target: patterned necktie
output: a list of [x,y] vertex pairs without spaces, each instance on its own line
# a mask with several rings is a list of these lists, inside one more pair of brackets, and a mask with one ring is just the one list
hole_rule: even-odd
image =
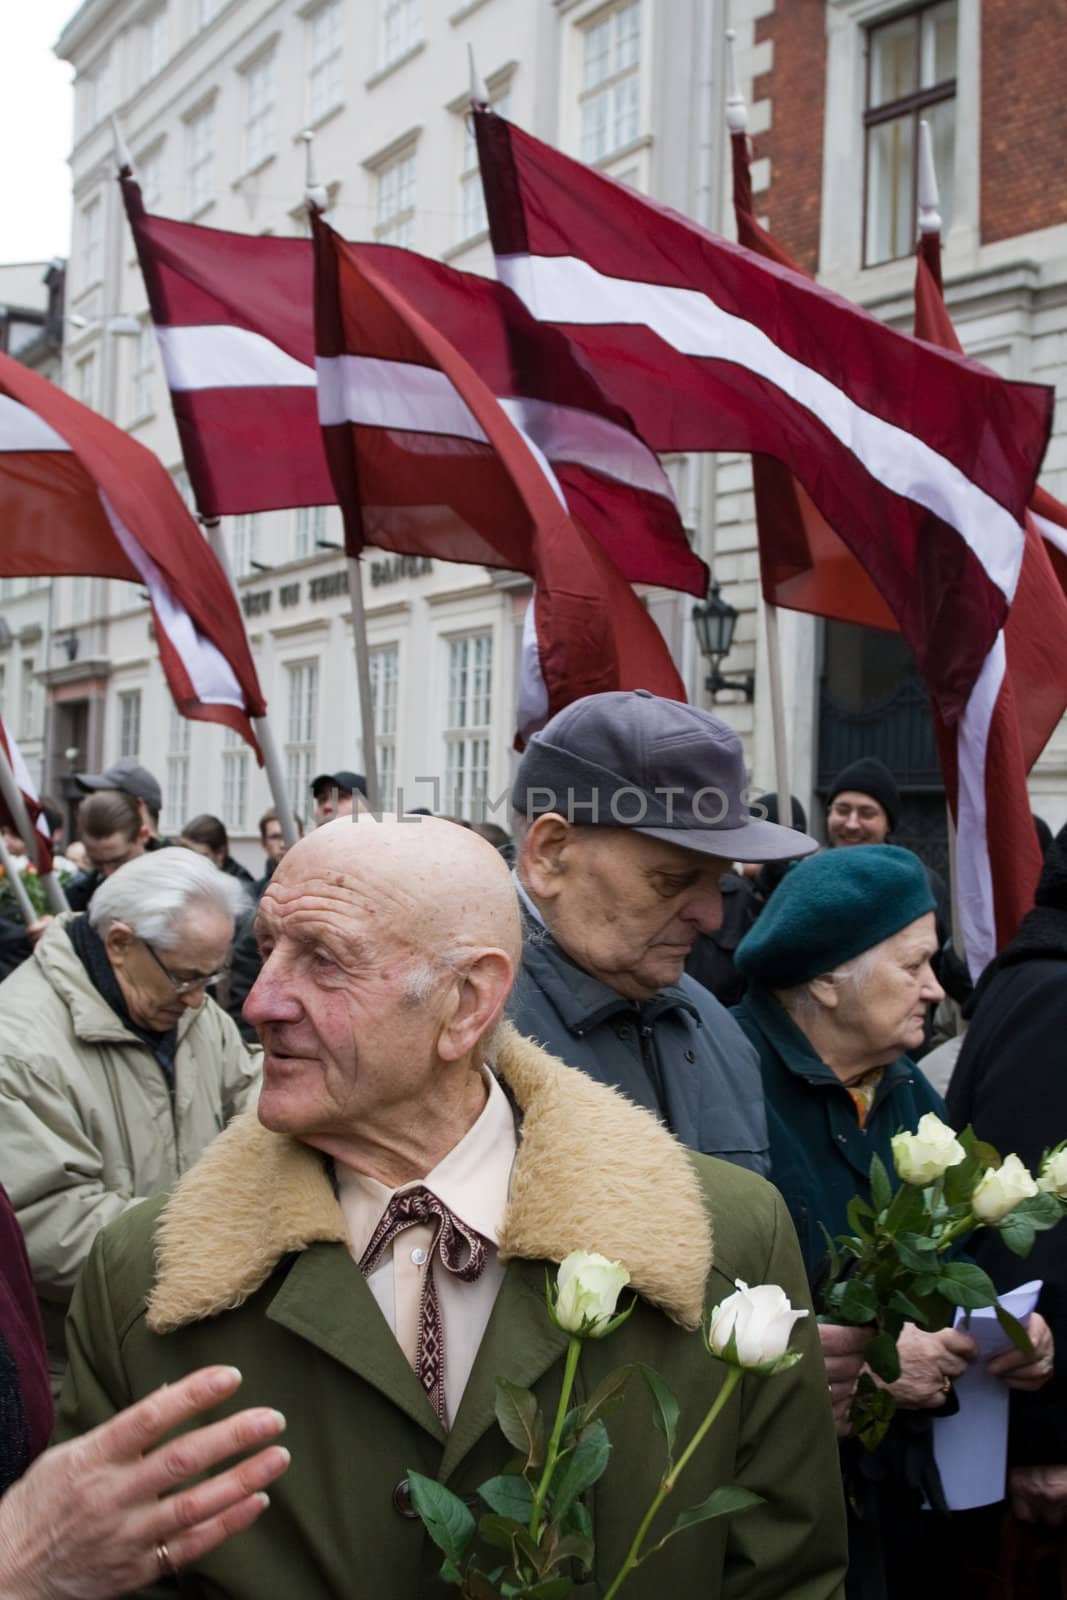
[[394,1195],[382,1216],[358,1265],[365,1277],[373,1271],[397,1236],[412,1226],[429,1223],[435,1230],[428,1254],[419,1307],[419,1322],[415,1372],[440,1417],[445,1420],[443,1327],[434,1278],[435,1257],[439,1257],[442,1267],[463,1281],[472,1283],[481,1275],[487,1260],[486,1240],[455,1217],[448,1207],[426,1188],[419,1186]]

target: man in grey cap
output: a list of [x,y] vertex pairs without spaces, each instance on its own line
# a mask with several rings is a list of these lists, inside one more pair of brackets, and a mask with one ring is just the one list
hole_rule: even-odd
[[365,809],[366,794],[366,780],[363,775],[349,770],[343,769],[337,772],[320,774],[313,779],[310,785],[314,808],[315,826],[319,826],[339,816],[351,815],[353,811]]
[[77,774],[75,780],[82,791],[117,790],[132,796],[138,803],[143,825],[154,844],[147,844],[147,848],[158,848],[160,843],[158,823],[162,804],[162,794],[160,784],[153,774],[130,757],[121,757],[100,774]]
[[524,958],[508,1011],[516,1027],[568,1062],[654,1111],[685,1145],[767,1174],[769,1164],[762,1087],[756,1054],[725,1009],[683,970],[695,936],[717,928],[722,912],[719,882],[734,860],[767,861],[807,854],[818,848],[814,838],[752,816],[744,799],[746,777],[740,740],[728,725],[700,708],[637,691],[592,695],[563,709],[531,741],[519,766],[512,794],[519,855],[516,873],[524,920]]

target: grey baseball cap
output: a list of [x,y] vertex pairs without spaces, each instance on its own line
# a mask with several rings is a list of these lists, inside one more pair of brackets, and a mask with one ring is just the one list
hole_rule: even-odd
[[110,789],[122,791],[145,802],[153,813],[158,813],[162,808],[162,793],[158,781],[148,770],[129,757],[121,757],[100,774],[76,774],[76,782],[82,790],[89,791]]
[[513,806],[528,820],[553,811],[573,823],[625,828],[695,851],[727,859],[760,862],[806,856],[819,848],[816,840],[806,834],[753,816],[746,801],[746,775],[740,738],[730,726],[704,709],[639,690],[591,695],[563,708],[530,741],[519,765],[512,793]]

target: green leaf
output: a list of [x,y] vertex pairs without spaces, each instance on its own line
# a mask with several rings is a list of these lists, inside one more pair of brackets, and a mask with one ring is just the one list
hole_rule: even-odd
[[1024,1219],[1036,1231],[1046,1231],[1057,1225],[1063,1218],[1063,1204],[1050,1194],[1040,1193],[1025,1199],[1008,1214],[1007,1221],[1016,1218]]
[[860,1196],[856,1195],[849,1201],[846,1212],[849,1228],[867,1243],[872,1238],[871,1229],[865,1225],[874,1220],[874,1213],[871,1206]]
[[574,1534],[566,1536],[559,1541],[555,1551],[555,1559],[560,1562],[570,1559],[576,1560],[585,1569],[591,1568],[594,1555],[594,1543],[591,1537],[584,1537]]
[[581,1500],[576,1500],[564,1517],[560,1518],[560,1525],[565,1535],[573,1534],[590,1541],[593,1537],[592,1519],[588,1509]]
[[881,1442],[887,1432],[896,1408],[895,1399],[889,1391],[879,1387],[867,1373],[861,1373],[855,1398],[850,1411],[851,1433],[867,1451],[873,1451]]
[[548,1579],[516,1591],[517,1600],[544,1600],[564,1600],[573,1592],[574,1584],[572,1579],[565,1577]]
[[597,1420],[582,1435],[573,1452],[562,1465],[551,1491],[553,1520],[561,1524],[573,1502],[601,1477],[607,1466],[611,1452],[611,1443],[602,1421]]
[[1019,1350],[1030,1359],[1034,1359],[1035,1353],[1034,1348],[1026,1330],[1020,1322],[998,1302],[995,1309],[998,1322],[1003,1330]]
[[902,1183],[895,1193],[885,1219],[885,1229],[891,1236],[923,1227],[927,1216],[925,1190],[912,1185]]
[[902,1232],[894,1238],[893,1248],[902,1265],[913,1272],[924,1273],[937,1269],[933,1258],[936,1254],[936,1245],[934,1240],[927,1236],[913,1232]]
[[477,1492],[493,1513],[505,1518],[512,1518],[522,1525],[529,1524],[533,1501],[532,1491],[528,1480],[521,1475],[501,1474],[482,1484]]
[[[446,1557],[446,1566],[451,1563],[457,1570],[463,1560],[475,1534],[475,1520],[465,1503],[442,1484],[409,1469],[407,1474],[412,1502],[431,1538]],[[447,1581],[457,1583],[460,1575],[449,1576],[442,1567],[442,1575]]]
[[635,1365],[630,1363],[614,1370],[605,1377],[582,1408],[584,1424],[587,1425],[600,1416],[615,1408],[622,1400],[627,1383],[635,1371]]
[[863,1325],[874,1320],[878,1311],[877,1296],[872,1285],[860,1278],[850,1278],[835,1287],[832,1297],[834,1310],[849,1324]]
[[892,1187],[884,1164],[878,1154],[872,1157],[869,1179],[872,1203],[875,1213],[880,1214],[888,1208],[892,1199]]
[[882,1331],[865,1346],[864,1353],[868,1367],[887,1383],[893,1383],[899,1378],[901,1370],[899,1355],[896,1341],[890,1333]]
[[966,1262],[952,1262],[943,1266],[939,1275],[937,1292],[951,1304],[970,1310],[992,1305],[996,1302],[996,1290],[989,1276],[977,1266]]
[[462,1593],[466,1600],[499,1600],[499,1591],[496,1585],[485,1574],[475,1571],[469,1571],[465,1575]]
[[495,1417],[507,1441],[524,1456],[526,1469],[534,1469],[542,1465],[544,1457],[544,1422],[536,1398],[530,1390],[516,1385],[505,1379],[496,1378]]
[[1005,1246],[1021,1259],[1029,1255],[1035,1241],[1036,1231],[1032,1223],[1024,1216],[1018,1216],[1014,1213],[1010,1213],[996,1227]]
[[644,1363],[638,1363],[638,1369],[651,1394],[654,1404],[654,1422],[667,1441],[668,1463],[673,1463],[673,1451],[679,1417],[679,1405],[674,1393],[656,1370]]
[[726,1485],[716,1488],[702,1503],[679,1513],[667,1537],[671,1537],[689,1527],[719,1517],[739,1514],[764,1503],[762,1497],[740,1486]]
[[888,1302],[888,1308],[899,1313],[905,1318],[921,1325],[925,1319],[926,1312],[901,1290],[897,1289],[891,1295]]
[[478,1523],[478,1530],[482,1539],[493,1548],[502,1549],[510,1554],[516,1534],[522,1530],[524,1525],[511,1517],[493,1514],[481,1516]]

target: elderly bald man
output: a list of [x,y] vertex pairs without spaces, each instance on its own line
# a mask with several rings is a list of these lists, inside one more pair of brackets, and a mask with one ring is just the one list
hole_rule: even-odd
[[[498,1024],[520,956],[519,914],[506,864],[486,841],[439,818],[378,819],[366,814],[329,823],[287,852],[258,911],[264,968],[245,1006],[266,1050],[259,1108],[237,1120],[167,1201],[152,1201],[103,1234],[85,1273],[70,1319],[74,1352],[60,1429],[68,1433],[102,1422],[123,1404],[205,1361],[235,1362],[243,1371],[242,1401],[283,1410],[293,1465],[255,1529],[206,1555],[169,1536],[167,1566],[183,1567],[182,1590],[248,1600],[279,1594],[322,1600],[373,1592],[376,1600],[418,1600],[441,1594],[440,1556],[413,1515],[406,1474],[416,1468],[469,1497],[513,1456],[494,1421],[497,1375],[532,1388],[550,1415],[558,1403],[566,1342],[544,1311],[545,1269],[579,1247],[624,1260],[640,1300],[635,1314],[608,1340],[587,1344],[579,1378],[586,1393],[620,1362],[654,1361],[694,1426],[722,1378],[693,1329],[709,1306],[732,1291],[735,1278],[778,1281],[800,1303],[808,1297],[795,1239],[777,1193],[755,1175],[686,1152],[652,1116]],[[785,1594],[811,1600],[839,1595],[844,1557],[840,1492],[824,1373],[811,1318],[800,1331],[806,1360],[773,1381],[742,1384],[691,1470],[688,1496],[696,1503],[721,1481],[747,1484],[765,1503],[736,1521],[713,1521],[664,1548],[628,1587],[636,1600],[662,1589],[748,1600]],[[637,1404],[611,1418],[616,1457],[593,1502],[597,1593],[617,1568],[658,1484],[660,1466],[645,1408]]]

